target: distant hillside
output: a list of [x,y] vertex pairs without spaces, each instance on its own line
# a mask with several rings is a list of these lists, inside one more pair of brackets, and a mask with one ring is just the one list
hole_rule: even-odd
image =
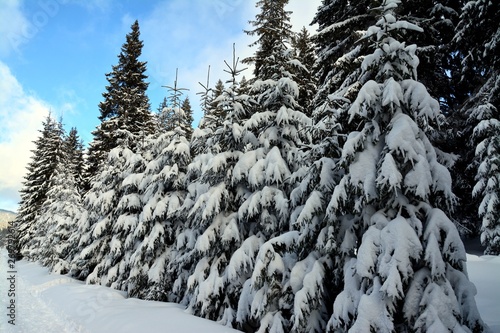
[[13,220],[16,216],[17,215],[13,212],[6,210],[0,209],[0,229],[3,229],[7,228],[8,224],[8,222]]
[[0,210],[0,247],[4,247],[5,246],[7,233],[8,222],[13,220],[16,216],[17,215],[13,212],[1,209]]

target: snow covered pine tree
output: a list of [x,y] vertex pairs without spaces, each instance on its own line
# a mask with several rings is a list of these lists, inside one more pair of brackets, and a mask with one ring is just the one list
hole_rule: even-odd
[[55,170],[63,155],[63,132],[62,124],[54,119],[49,114],[43,124],[43,129],[40,131],[41,135],[35,142],[35,147],[32,159],[27,168],[27,172],[21,193],[21,201],[16,220],[16,224],[18,233],[20,250],[22,255],[31,260],[37,260],[41,258],[41,249],[40,244],[45,240],[46,234],[46,227],[39,218],[43,212],[42,208],[47,199],[47,194],[51,188]]
[[346,230],[344,247],[348,256],[344,268],[344,289],[335,301],[333,314],[328,327],[331,331],[367,332],[481,332],[485,329],[474,300],[475,288],[467,278],[465,249],[455,226],[441,209],[452,208],[455,198],[451,191],[451,177],[447,168],[439,161],[446,161],[446,156],[435,150],[427,136],[429,128],[440,123],[439,103],[431,97],[424,86],[416,80],[418,59],[415,55],[416,46],[403,43],[395,39],[405,36],[405,31],[420,32],[421,28],[409,22],[395,19],[399,0],[384,0],[381,6],[374,9],[381,13],[378,22],[367,29],[364,41],[372,41],[373,53],[364,58],[361,68],[362,87],[349,110],[350,120],[356,122],[360,130],[351,132],[343,148],[341,163],[345,170],[345,174],[335,189],[330,205],[340,214],[352,216],[351,227]]
[[[140,192],[142,203],[142,211],[135,229],[131,230],[136,247],[130,259],[130,273],[127,290],[131,295],[152,300],[173,301],[180,301],[172,295],[173,286],[172,284],[176,277],[176,269],[171,269],[171,263],[175,257],[173,247],[179,230],[184,223],[178,216],[178,211],[184,201],[186,194],[186,176],[187,166],[191,160],[189,141],[185,138],[186,132],[182,126],[178,126],[178,121],[185,124],[189,123],[189,114],[177,106],[170,111],[164,110],[172,114],[167,123],[167,127],[172,129],[150,139],[148,146],[151,157],[141,178],[138,178]],[[131,175],[131,180],[142,175]]]
[[40,246],[41,256],[41,262],[55,273],[64,274],[68,272],[73,252],[76,246],[75,241],[77,238],[77,226],[76,222],[81,216],[83,209],[81,190],[81,181],[83,162],[82,147],[75,128],[73,128],[63,142],[62,157],[58,162],[51,178],[51,185],[47,194],[47,198],[41,209],[42,213],[39,219],[41,225],[44,225],[44,239]]
[[[499,192],[498,165],[499,144],[500,94],[500,60],[498,56],[500,45],[500,29],[498,29],[498,16],[500,12],[500,6],[498,1],[469,1],[464,8],[455,39],[461,52],[464,53],[462,79],[467,87],[473,87],[467,101],[461,111],[469,127],[475,126],[473,140],[469,140],[467,148],[476,151],[476,162],[471,159],[463,162],[468,165],[478,166],[477,173],[477,183],[473,191],[475,197],[482,199],[477,208],[482,221],[481,240],[486,249],[484,253],[496,255],[500,254],[500,221],[498,217],[498,198]],[[477,145],[475,150],[470,144]],[[475,31],[482,31],[479,36]]]

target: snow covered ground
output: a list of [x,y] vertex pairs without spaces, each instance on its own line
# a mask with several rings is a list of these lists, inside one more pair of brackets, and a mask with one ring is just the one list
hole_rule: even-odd
[[232,329],[224,327],[214,322],[195,317],[184,312],[183,308],[177,304],[145,301],[134,299],[127,299],[125,293],[101,286],[87,285],[79,281],[61,275],[49,274],[47,269],[35,263],[21,261],[16,263],[16,325],[12,326],[7,321],[11,319],[6,315],[9,299],[7,292],[10,285],[7,279],[7,252],[1,248],[1,276],[0,280],[1,306],[0,332],[5,333],[64,333],[83,332],[87,333],[112,332],[146,332],[150,333],[163,332],[188,333],[192,332],[221,333],[239,332]]
[[[182,307],[176,304],[127,299],[125,293],[99,286],[85,284],[61,275],[49,274],[47,269],[36,264],[24,261],[16,262],[16,313],[15,326],[8,324],[9,318],[6,314],[9,300],[8,293],[10,286],[8,279],[7,256],[6,250],[1,249],[0,258],[2,275],[7,275],[0,278],[1,307],[3,311],[0,322],[0,332],[25,333],[35,332],[40,333],[86,332],[90,333],[107,332],[165,332],[188,333],[192,332],[221,333],[238,332],[213,322],[192,316],[184,312]],[[476,299],[482,318],[490,327],[492,333],[500,333],[500,257],[468,255],[468,269],[470,278],[476,285],[478,292]]]

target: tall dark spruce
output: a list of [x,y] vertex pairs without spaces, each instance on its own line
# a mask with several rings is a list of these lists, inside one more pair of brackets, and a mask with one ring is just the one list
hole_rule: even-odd
[[[468,88],[469,97],[464,104],[460,113],[463,120],[460,124],[459,131],[466,140],[460,148],[462,165],[467,167],[466,171],[469,177],[460,184],[464,191],[463,201],[469,209],[467,216],[476,230],[480,229],[481,241],[486,248],[484,253],[496,255],[500,254],[500,231],[498,195],[500,195],[500,183],[498,177],[498,162],[500,151],[499,121],[500,117],[500,61],[498,56],[499,52],[500,31],[498,27],[498,16],[500,12],[500,6],[497,1],[468,1],[463,10],[455,39],[459,54],[462,55],[462,85]],[[482,220],[482,225],[475,224],[477,213]],[[471,195],[475,196],[476,200],[471,200]],[[471,201],[474,205],[467,205]],[[480,34],[474,33],[481,30]]]
[[113,71],[106,75],[109,83],[103,96],[105,100],[99,104],[101,123],[93,133],[95,137],[88,150],[86,188],[86,194],[84,198],[84,213],[78,221],[78,253],[72,260],[71,273],[82,279],[86,279],[90,282],[106,284],[118,288],[124,288],[128,265],[123,264],[128,260],[127,253],[131,251],[135,245],[130,243],[128,233],[138,222],[138,215],[141,209],[137,185],[133,183],[123,183],[129,174],[143,172],[147,159],[143,158],[146,137],[154,133],[159,127],[150,110],[149,100],[146,94],[148,84],[145,80],[146,63],[139,60],[142,50],[143,43],[139,38],[139,26],[137,20],[132,26],[118,57],[118,65],[113,66]]
[[109,152],[118,145],[118,141],[128,136],[120,131],[125,129],[133,135],[129,141],[130,149],[134,150],[137,143],[142,142],[144,137],[154,132],[157,127],[150,110],[150,104],[146,91],[148,87],[145,62],[138,60],[142,52],[143,43],[140,39],[139,23],[135,21],[131,28],[131,32],[126,35],[126,41],[123,45],[118,56],[118,64],[112,67],[112,72],[106,74],[106,78],[109,83],[103,95],[104,101],[99,104],[100,115],[98,119],[102,122],[93,133],[94,137],[93,141],[89,144],[87,164],[88,164],[86,190],[90,188],[91,179],[99,172],[99,168],[106,159]]

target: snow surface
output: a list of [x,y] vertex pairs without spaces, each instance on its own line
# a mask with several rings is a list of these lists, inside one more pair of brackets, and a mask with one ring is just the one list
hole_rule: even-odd
[[[56,274],[50,274],[47,269],[36,263],[21,261],[16,263],[17,277],[16,296],[16,327],[6,323],[7,317],[3,312],[0,321],[0,332],[25,333],[37,332],[56,333],[75,332],[88,333],[111,332],[169,332],[184,333],[199,332],[210,333],[239,332],[213,322],[187,314],[182,306],[175,304],[140,300],[126,297],[126,293],[105,287],[93,285],[86,285],[82,282]],[[476,301],[483,320],[489,325],[492,333],[500,333],[500,256],[478,256],[467,254],[469,278],[476,286],[478,292]],[[7,300],[6,279],[3,275],[0,279],[1,308],[6,309]],[[1,271],[5,276],[7,269],[7,254],[5,249],[0,249]]]
[[189,333],[193,332],[220,333],[239,332],[214,322],[199,318],[186,313],[182,306],[175,304],[140,300],[126,297],[126,293],[105,287],[93,285],[86,285],[82,282],[56,274],[49,274],[48,269],[43,267],[36,263],[21,261],[16,263],[17,276],[16,317],[16,327],[7,323],[6,306],[8,300],[6,287],[7,255],[5,249],[0,249],[0,255],[2,275],[0,279],[0,306],[2,310],[0,322],[0,332],[5,333],[64,333],[135,332],[162,332]]

